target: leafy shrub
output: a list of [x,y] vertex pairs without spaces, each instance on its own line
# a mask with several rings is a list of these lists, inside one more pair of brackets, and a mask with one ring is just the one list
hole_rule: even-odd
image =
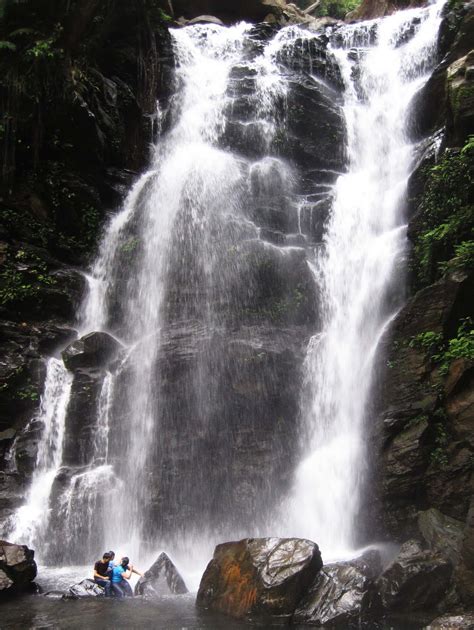
[[474,139],[472,135],[461,151],[446,152],[440,162],[430,169],[425,189],[419,207],[419,227],[415,239],[413,265],[416,272],[418,289],[436,280],[451,267],[457,268],[472,267],[474,263],[474,214],[473,191]]

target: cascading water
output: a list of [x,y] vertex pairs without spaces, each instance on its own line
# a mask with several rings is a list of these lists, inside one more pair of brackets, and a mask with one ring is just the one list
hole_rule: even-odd
[[[324,246],[309,263],[321,288],[323,324],[322,331],[311,339],[305,363],[305,388],[306,454],[298,468],[293,495],[284,508],[290,515],[290,531],[318,541],[328,557],[342,557],[354,551],[357,519],[368,456],[364,442],[364,431],[370,411],[370,397],[378,343],[399,306],[391,291],[403,272],[403,257],[406,239],[404,196],[414,157],[414,147],[406,133],[407,121],[411,99],[428,77],[436,62],[436,42],[442,3],[428,9],[399,12],[385,19],[343,28],[333,40],[333,51],[338,60],[346,86],[344,110],[347,127],[348,172],[339,178],[335,186],[333,208],[324,239]],[[417,31],[406,44],[403,39],[414,27],[414,18],[422,19]]]
[[[403,196],[414,150],[404,133],[409,102],[433,65],[440,6],[400,13],[386,19],[330,32],[333,52],[327,53],[318,35],[294,26],[276,32],[243,24],[230,28],[202,24],[173,31],[177,90],[162,118],[165,131],[158,141],[150,170],[135,183],[122,209],[107,225],[79,318],[80,335],[99,330],[112,334],[124,347],[113,365],[71,376],[57,359],[50,360],[39,420],[44,426],[28,504],[19,509],[12,538],[33,545],[48,562],[62,564],[88,561],[110,546],[141,558],[163,546],[200,571],[218,541],[246,535],[297,535],[316,539],[328,558],[351,550],[364,466],[363,430],[367,415],[377,344],[397,306],[390,299],[404,247]],[[304,364],[303,415],[297,412],[299,351],[312,334]],[[303,454],[297,453],[298,416],[303,416]],[[48,548],[46,526],[65,543]],[[75,401],[79,397],[87,412],[80,428]],[[290,474],[300,456],[292,491],[288,491]],[[320,108],[312,120],[306,115],[309,107]],[[340,87],[343,82],[345,91],[343,114]],[[277,508],[285,491],[284,511]],[[341,176],[347,152],[348,171]]]

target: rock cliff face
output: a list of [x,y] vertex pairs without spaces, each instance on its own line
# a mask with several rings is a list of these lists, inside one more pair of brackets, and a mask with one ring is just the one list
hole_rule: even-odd
[[[466,584],[474,578],[472,560],[469,555],[470,515],[472,511],[474,432],[474,351],[473,343],[474,287],[472,240],[474,211],[472,182],[473,150],[468,137],[473,130],[472,78],[469,66],[474,40],[472,4],[460,4],[448,11],[440,36],[441,51],[445,55],[427,86],[414,99],[415,135],[432,134],[431,138],[442,138],[441,148],[435,160],[429,140],[423,145],[427,148],[411,180],[410,187],[408,234],[413,247],[410,256],[410,295],[405,306],[399,313],[385,342],[384,357],[386,362],[381,379],[381,409],[376,425],[378,448],[381,454],[377,472],[381,501],[381,520],[390,538],[401,540],[417,533],[417,511],[436,508],[447,517],[455,518],[465,528],[467,543],[461,559],[454,558],[454,581],[465,604],[472,602],[472,593]],[[427,102],[436,93],[436,104]]]

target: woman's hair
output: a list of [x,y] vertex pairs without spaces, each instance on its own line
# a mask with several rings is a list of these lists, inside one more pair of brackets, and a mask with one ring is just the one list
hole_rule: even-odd
[[123,566],[127,566],[129,563],[129,558],[127,557],[123,557],[121,561],[121,565]]

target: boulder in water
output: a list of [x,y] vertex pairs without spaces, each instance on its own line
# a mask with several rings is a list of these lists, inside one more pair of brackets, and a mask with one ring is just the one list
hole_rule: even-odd
[[304,594],[322,567],[321,555],[318,546],[309,540],[293,538],[253,538],[221,544],[216,547],[213,558],[208,565],[202,578],[197,597],[197,604],[201,607],[219,611],[237,618],[245,618],[259,616],[271,616],[290,617]]
[[92,332],[77,340],[70,344],[62,353],[62,358],[67,369],[72,371],[83,368],[97,368],[105,366],[111,362],[116,356],[122,347],[120,343],[110,335],[104,332]]
[[408,611],[414,610],[432,609],[447,592],[453,570],[452,565],[446,558],[429,550],[424,550],[416,540],[410,540],[403,544],[397,556],[378,579],[376,584],[385,608],[390,610],[394,609]]
[[166,553],[162,552],[157,559],[138,582],[135,587],[135,595],[142,595],[152,597],[160,594],[164,591],[168,591],[174,594],[187,594],[188,590],[183,579],[177,569]]
[[105,596],[105,590],[91,579],[85,579],[80,582],[70,587],[68,593],[64,595],[64,599],[80,599],[101,597]]
[[0,540],[0,595],[12,594],[30,589],[37,573],[37,567],[34,558],[34,551],[23,545],[19,545]]
[[292,619],[293,623],[308,623],[314,625],[323,626],[337,624],[348,624],[368,617],[379,608],[377,595],[374,581],[382,569],[380,554],[375,551],[371,551],[356,559],[350,561],[333,563],[324,566],[300,603]]

